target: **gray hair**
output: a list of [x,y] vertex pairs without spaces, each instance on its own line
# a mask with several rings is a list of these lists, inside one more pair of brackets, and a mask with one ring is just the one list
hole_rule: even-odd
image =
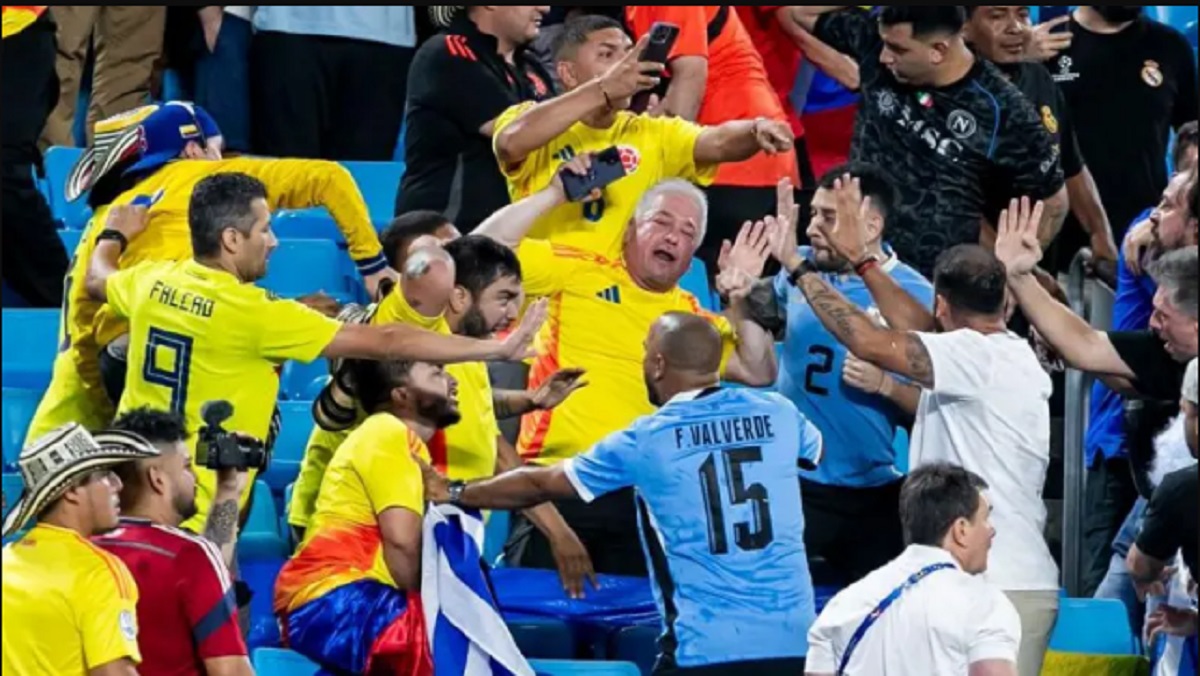
[[1193,318],[1197,317],[1200,300],[1200,262],[1197,245],[1191,245],[1165,254],[1152,265],[1150,271],[1153,278],[1164,291],[1173,306]]
[[654,202],[661,196],[668,194],[678,194],[690,198],[698,207],[700,212],[695,249],[699,248],[707,233],[707,221],[709,208],[706,195],[692,183],[683,179],[672,178],[661,181],[653,186],[643,194],[636,207],[634,214],[635,221],[639,223],[650,214]]
[[1194,357],[1189,363],[1187,367],[1181,393],[1183,399],[1195,405],[1200,404],[1200,393],[1198,393],[1198,376],[1198,360]]

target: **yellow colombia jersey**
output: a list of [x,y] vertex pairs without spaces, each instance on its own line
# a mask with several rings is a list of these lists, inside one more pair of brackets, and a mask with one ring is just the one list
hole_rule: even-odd
[[[539,219],[530,232],[529,237],[594,252],[614,259],[620,257],[623,234],[641,196],[656,183],[669,178],[681,178],[703,185],[709,185],[715,177],[718,165],[697,166],[694,161],[694,146],[704,128],[682,119],[666,117],[654,118],[622,111],[618,113],[614,124],[609,129],[596,129],[579,122],[544,147],[535,151],[515,166],[501,167],[507,178],[513,202],[546,188],[562,163],[581,153],[597,152],[615,145],[620,151],[627,175],[607,186],[601,199],[588,204],[570,203],[559,206]],[[509,108],[496,119],[496,135],[535,103],[529,102]]]
[[664,294],[644,290],[633,281],[623,263],[544,241],[526,240],[518,251],[527,294],[550,297],[549,317],[534,343],[538,354],[530,371],[528,387],[536,387],[559,368],[574,367],[586,368],[590,385],[575,392],[554,410],[532,412],[523,417],[518,449],[525,460],[547,465],[582,453],[611,432],[626,428],[638,417],[653,413],[643,377],[644,341],[654,321],[666,312],[679,311],[701,314],[713,322],[723,338],[722,372],[737,341],[732,326],[724,317],[703,312],[694,296],[678,287]]
[[419,516],[424,514],[424,487],[421,469],[411,456],[414,452],[428,462],[428,453],[422,440],[400,420],[389,414],[381,413],[370,417],[348,437],[330,463],[321,486],[311,524],[298,551],[281,571],[276,583],[274,605],[277,613],[284,614],[343,585],[362,580],[374,580],[396,587],[383,557],[378,515],[391,508],[407,509]]
[[[201,405],[212,400],[227,400],[234,406],[234,415],[222,426],[265,440],[278,394],[279,380],[275,367],[288,359],[308,363],[319,357],[341,328],[341,323],[293,301],[273,298],[268,292],[252,284],[241,284],[232,274],[189,261],[146,263],[114,274],[107,282],[108,302],[115,315],[130,320],[130,339],[126,385],[117,413],[142,406],[184,413],[189,433],[195,435],[201,425]],[[215,472],[196,467],[198,516],[184,525],[198,533],[206,518],[215,486]]]
[[2,38],[8,38],[19,33],[30,26],[46,10],[48,6],[2,6]]
[[137,586],[125,565],[119,558],[93,545],[73,531],[39,523],[20,540],[4,547],[2,567],[4,642],[0,650],[3,674],[53,674],[57,676],[83,676],[91,669],[125,658],[141,662],[137,639]]
[[[500,433],[495,419],[490,381],[485,363],[461,363],[448,365],[446,369],[458,382],[459,409],[462,416],[460,422],[439,433],[430,441],[429,449],[434,465],[454,479],[468,480],[491,476],[494,472],[497,451],[496,440]],[[322,478],[334,453],[349,435],[351,431],[335,432],[315,427],[310,436],[288,509],[289,524],[302,528],[307,527],[315,505]],[[399,284],[381,303],[371,320],[371,324],[403,323],[449,335],[450,329],[443,317],[430,318],[419,313],[408,303]]]

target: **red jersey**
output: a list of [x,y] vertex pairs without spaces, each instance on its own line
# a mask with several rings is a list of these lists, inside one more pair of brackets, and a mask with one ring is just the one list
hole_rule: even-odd
[[[783,106],[769,80],[761,57],[736,12],[725,6],[626,6],[625,19],[636,40],[649,31],[655,21],[666,21],[680,26],[680,33],[669,57],[698,56],[708,60],[708,78],[697,122],[708,127],[732,120],[744,120],[759,117],[788,122]],[[781,176],[788,176],[799,186],[798,166],[794,150],[773,156],[760,153],[745,162],[721,164],[713,185],[747,187],[774,187]],[[717,33],[710,39],[709,31]]]
[[247,648],[239,629],[232,579],[215,545],[187,532],[137,519],[123,518],[118,529],[92,542],[121,559],[132,574],[139,590],[137,613],[140,630],[138,643],[143,659],[138,672],[144,676],[204,674],[203,659],[247,655]]

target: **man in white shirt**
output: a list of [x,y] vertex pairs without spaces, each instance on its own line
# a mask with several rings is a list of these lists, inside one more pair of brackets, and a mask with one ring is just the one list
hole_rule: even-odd
[[790,260],[783,265],[825,327],[859,359],[912,381],[897,385],[897,398],[915,403],[916,420],[910,448],[910,464],[915,467],[934,462],[952,462],[980,475],[990,483],[997,533],[996,546],[986,580],[1005,591],[1020,613],[1023,632],[1019,669],[1020,676],[1038,676],[1058,612],[1058,570],[1043,537],[1046,515],[1042,494],[1049,458],[1049,398],[1053,387],[1028,342],[1007,331],[1005,319],[1006,269],[993,253],[977,245],[960,245],[941,253],[934,271],[935,308],[933,314],[899,287],[866,249],[862,215],[865,211],[857,182],[847,176],[837,187],[838,214],[835,227],[823,226],[828,244],[849,261],[868,288],[887,325],[882,326],[846,299],[814,270]]
[[982,579],[995,531],[990,521],[991,506],[984,493],[987,483],[976,474],[947,463],[930,463],[912,472],[900,492],[900,514],[907,548],[899,557],[833,597],[810,629],[807,676],[931,676],[1017,676],[1017,656],[1022,634],[1018,613],[1005,595]]

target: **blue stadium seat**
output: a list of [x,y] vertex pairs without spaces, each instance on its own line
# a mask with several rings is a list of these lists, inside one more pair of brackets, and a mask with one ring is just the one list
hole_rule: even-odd
[[48,149],[43,157],[46,175],[46,195],[53,217],[62,223],[62,227],[70,229],[83,229],[91,215],[91,210],[88,206],[86,193],[74,202],[67,202],[65,195],[66,181],[71,169],[83,153],[83,149],[54,146]]
[[2,372],[0,378],[4,387],[15,387],[43,391],[49,383],[54,360],[57,352],[60,317],[60,311],[53,309],[4,309],[2,315],[3,330],[0,339],[0,350],[2,354]]
[[20,474],[5,471],[2,476],[2,487],[4,500],[3,517],[7,517],[8,513],[19,498],[23,490],[23,481]]
[[3,469],[7,471],[14,470],[31,420],[40,401],[41,395],[38,391],[4,387],[2,392],[3,456]]
[[627,662],[618,662],[570,660],[531,659],[530,664],[537,673],[549,676],[642,676],[637,665]]
[[260,648],[253,652],[253,665],[258,676],[316,676],[320,671],[320,667],[306,658],[291,650],[275,648]]
[[261,286],[285,298],[294,298],[321,291],[341,302],[347,302],[355,296],[354,279],[345,274],[342,260],[345,254],[339,250],[337,245],[329,240],[282,240],[270,259],[266,277],[260,282]]
[[546,617],[526,615],[505,615],[505,621],[521,653],[528,658],[559,660],[572,659],[576,653],[576,643],[574,635],[568,625],[560,620]]
[[276,507],[269,486],[260,478],[255,481],[253,502],[243,532],[247,534],[268,534],[279,538],[278,527],[278,517]]
[[313,401],[324,386],[329,375],[329,368],[328,361],[323,358],[319,358],[308,364],[291,361],[284,365],[281,375],[281,383],[280,398],[284,400],[292,400]]
[[405,165],[397,162],[377,162],[347,161],[342,163],[352,174],[364,198],[372,221],[378,229],[391,221],[394,215],[395,201],[401,178],[405,170]]
[[720,312],[720,303],[715,294],[709,285],[706,267],[703,261],[698,258],[693,258],[691,265],[679,284],[682,289],[691,293],[695,296],[705,310],[716,312]]
[[509,534],[511,516],[509,511],[501,510],[490,511],[485,526],[483,556],[484,561],[493,565],[502,565],[503,548]]
[[332,217],[324,207],[310,209],[292,210],[282,210],[274,214],[272,220],[272,228],[279,237],[291,239],[317,239],[333,241],[339,244],[345,244],[345,238],[337,227]]
[[282,498],[282,507],[280,510],[280,517],[279,530],[287,545],[289,550],[293,550],[299,543],[294,541],[291,536],[291,528],[288,522],[288,513],[292,497],[294,492],[295,482],[291,482],[285,487]]
[[[309,436],[313,428],[310,402],[289,402],[279,402],[282,419],[281,431],[274,448],[270,466],[261,478],[275,493],[282,493],[288,485],[296,480]],[[286,536],[286,530],[280,532],[280,536]]]
[[75,250],[79,248],[79,240],[83,238],[83,230],[58,230],[58,238],[62,240],[63,246],[67,251],[67,258],[72,258],[75,254]]
[[[273,526],[271,532],[248,532],[239,537],[237,555],[240,578],[244,581],[253,593],[249,607],[249,630],[247,641],[249,649],[278,646],[280,642],[279,628],[272,608],[275,581],[289,554],[289,550],[283,539],[276,534]],[[260,499],[272,504],[271,513],[274,509],[270,494],[261,486],[263,492],[255,495],[256,507]]]
[[1137,640],[1130,626],[1127,610],[1119,600],[1107,599],[1061,598],[1057,621],[1049,643],[1054,651],[1095,655],[1138,655]]
[[622,628],[611,635],[606,656],[609,659],[632,663],[637,665],[643,676],[649,676],[653,669],[659,651],[657,641],[661,631],[658,626],[630,626]]

